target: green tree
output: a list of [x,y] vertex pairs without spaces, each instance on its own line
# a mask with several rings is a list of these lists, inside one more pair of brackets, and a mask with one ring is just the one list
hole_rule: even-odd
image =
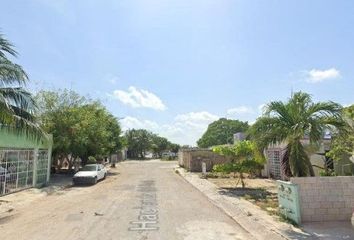
[[13,45],[0,34],[0,128],[7,127],[8,130],[18,133],[20,132],[24,132],[28,135],[40,137],[43,134],[37,123],[35,118],[36,104],[31,94],[23,88],[28,81],[28,77],[27,75],[20,65],[13,63],[7,56],[17,57],[17,52],[14,50]]
[[335,160],[340,160],[347,157],[353,157],[354,155],[354,104],[350,106],[343,109],[343,118],[345,122],[345,125],[343,129],[335,134],[334,133],[333,140],[331,146],[331,150],[327,153],[327,157],[328,156]]
[[202,136],[197,142],[198,146],[203,148],[207,148],[213,146],[225,144],[232,144],[233,142],[233,135],[238,132],[244,132],[248,130],[249,126],[247,122],[243,122],[238,120],[233,120],[224,118],[220,118],[220,119],[210,124],[209,125],[206,131]]
[[152,141],[151,150],[153,151],[154,155],[160,158],[161,156],[162,158],[162,153],[167,150],[169,150],[169,148],[171,144],[166,138],[158,136],[159,135],[153,134],[151,136],[151,143]]
[[145,158],[145,155],[147,151],[151,150],[152,144],[152,133],[144,129],[132,129],[125,132],[125,140],[127,144],[128,152],[128,158]]
[[170,143],[168,149],[172,152],[176,154],[177,152],[178,154],[178,152],[181,147],[179,144],[174,143]]
[[343,122],[341,116],[341,106],[333,102],[322,102],[314,103],[310,95],[302,92],[296,92],[287,102],[275,101],[270,103],[266,106],[266,110],[264,116],[260,117],[252,127],[250,131],[252,137],[263,150],[271,144],[286,143],[286,151],[281,163],[283,173],[288,177],[293,176],[301,177],[302,176],[314,176],[313,167],[302,143],[303,137],[308,137],[311,144],[314,145],[319,144],[323,138],[325,131],[337,129],[343,127]]
[[130,129],[125,132],[124,136],[124,140],[128,149],[128,158],[144,158],[147,152],[152,152],[155,157],[161,157],[164,151],[170,151],[176,153],[178,152],[180,145],[172,143],[166,138],[153,133],[148,131],[144,129]]
[[62,159],[69,156],[69,163],[72,164],[72,161],[78,157],[82,158],[84,165],[90,156],[100,159],[118,151],[121,147],[122,142],[120,137],[121,129],[118,120],[105,109],[99,102],[84,98],[73,91],[63,90],[61,91],[42,91],[37,94],[36,98],[40,107],[40,117],[41,125],[45,130],[53,135],[54,144],[53,149],[53,154],[55,159]]
[[258,149],[257,145],[253,142],[246,140],[244,141],[240,141],[233,145],[225,145],[217,146],[213,147],[213,152],[214,152],[227,157],[231,159],[230,163],[214,165],[213,167],[213,171],[216,172],[230,173],[234,173],[235,177],[237,172],[243,188],[245,187],[244,177],[244,173],[253,174],[258,174],[263,167],[264,158],[263,158]]

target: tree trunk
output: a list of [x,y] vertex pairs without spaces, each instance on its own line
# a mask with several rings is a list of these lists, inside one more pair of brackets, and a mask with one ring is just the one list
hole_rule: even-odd
[[307,164],[310,176],[313,177],[315,176],[314,170],[311,162],[309,157],[307,157]]
[[84,166],[87,164],[88,160],[88,156],[80,156],[81,160],[81,165]]
[[245,187],[244,177],[242,172],[240,172],[240,176],[242,187],[243,190]]
[[292,177],[293,175],[291,171],[290,165],[290,161],[289,157],[291,148],[292,147],[288,144],[286,148],[285,152],[281,160],[281,170],[285,177],[286,176],[288,178]]
[[70,157],[68,160],[69,165],[68,166],[68,171],[71,172],[72,172],[73,162],[73,158],[71,154]]

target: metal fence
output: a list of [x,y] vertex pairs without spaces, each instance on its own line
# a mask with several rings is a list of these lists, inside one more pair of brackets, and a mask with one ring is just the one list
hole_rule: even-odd
[[22,149],[0,149],[0,196],[24,189],[32,187],[47,182],[48,172],[48,150]]
[[270,149],[267,151],[267,155],[269,167],[269,176],[275,179],[282,179],[281,166],[281,161],[280,163],[281,155],[281,150],[279,149]]

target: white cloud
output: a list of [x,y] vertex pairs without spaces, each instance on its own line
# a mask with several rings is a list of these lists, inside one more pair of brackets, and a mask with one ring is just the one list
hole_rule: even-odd
[[231,115],[234,114],[238,115],[249,114],[253,114],[254,112],[254,110],[250,107],[244,106],[240,106],[238,107],[232,108],[227,110],[227,114]]
[[115,90],[113,93],[113,97],[116,98],[124,104],[128,105],[134,108],[151,108],[153,109],[162,111],[167,109],[167,108],[159,97],[152,93],[146,90],[141,89],[137,89],[137,88],[133,86],[129,86],[128,91],[119,90]]
[[192,126],[199,125],[197,126],[204,125],[205,123],[209,123],[218,119],[219,117],[215,115],[205,111],[200,111],[202,112],[191,112],[183,114],[180,114],[175,117],[175,121],[178,122],[187,124]]
[[254,123],[257,118],[262,114],[264,110],[265,104],[261,104],[257,107],[241,106],[240,106],[233,108],[228,109],[226,112],[228,118],[235,119],[242,121],[246,121],[250,124]]
[[305,71],[306,79],[307,82],[313,83],[317,83],[322,82],[326,80],[339,78],[340,77],[340,73],[337,69],[333,68],[332,68],[324,70],[314,69],[313,69],[309,71]]
[[147,129],[152,131],[153,130],[158,129],[159,125],[156,122],[148,120],[140,120],[136,118],[129,116],[120,120],[120,122],[122,126],[122,130],[125,131],[129,129],[134,129],[132,128],[139,129]]
[[142,128],[146,129],[167,138],[171,141],[181,144],[196,145],[196,142],[206,130],[209,124],[216,120],[220,118],[215,115],[205,111],[200,112],[191,112],[177,115],[171,123],[167,124],[159,124],[153,121],[147,120],[138,119],[130,116],[125,118],[120,121],[122,125],[122,129],[125,130],[135,128],[135,129]]

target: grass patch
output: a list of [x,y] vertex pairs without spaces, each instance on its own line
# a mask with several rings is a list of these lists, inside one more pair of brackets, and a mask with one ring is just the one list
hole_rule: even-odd
[[273,215],[279,215],[278,202],[277,194],[266,191],[265,189],[260,188],[258,189],[254,189],[254,191],[250,191],[246,194],[242,196],[245,199],[260,207],[260,208],[268,213],[268,214]]
[[278,201],[277,194],[272,192],[270,192],[263,188],[249,188],[245,187],[247,188],[222,188],[228,192],[224,194],[227,194],[235,196],[240,197],[258,206],[269,214],[272,215],[280,216],[278,205]]
[[206,178],[230,178],[230,175],[228,174],[216,172],[207,172],[206,174]]

